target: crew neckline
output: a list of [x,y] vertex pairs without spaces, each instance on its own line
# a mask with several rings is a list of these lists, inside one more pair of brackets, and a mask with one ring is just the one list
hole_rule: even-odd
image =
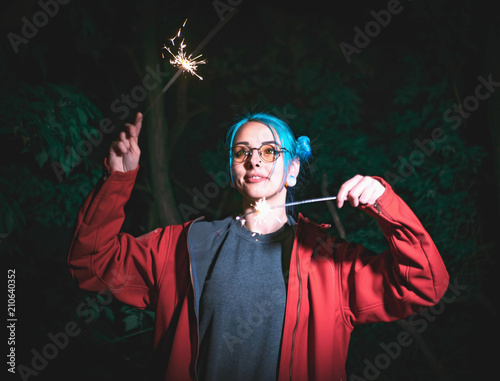
[[256,232],[251,231],[239,222],[233,224],[233,231],[240,237],[246,240],[263,243],[269,243],[281,241],[285,238],[292,232],[292,228],[296,223],[292,217],[288,215],[286,223],[282,227],[276,231],[268,234],[263,234]]

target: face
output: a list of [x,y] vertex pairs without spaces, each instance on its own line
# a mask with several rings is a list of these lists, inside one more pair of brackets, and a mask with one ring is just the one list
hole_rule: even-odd
[[[286,199],[286,188],[283,186],[285,173],[283,154],[279,154],[279,157],[274,161],[268,162],[261,157],[256,149],[251,151],[253,155],[247,156],[243,162],[237,163],[233,159],[232,168],[234,183],[236,188],[248,202],[256,201],[264,197],[270,202],[272,198],[282,202]],[[281,148],[275,141],[272,131],[265,125],[259,122],[251,121],[239,128],[233,141],[233,147],[237,146],[248,149],[254,148],[258,148],[264,145],[268,145],[272,148],[263,153],[272,156],[273,149],[281,150]]]

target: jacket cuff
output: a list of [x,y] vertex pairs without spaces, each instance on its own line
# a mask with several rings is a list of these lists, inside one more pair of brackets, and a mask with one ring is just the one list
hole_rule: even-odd
[[382,178],[377,176],[370,176],[380,182],[385,188],[384,192],[376,201],[374,205],[361,205],[359,208],[366,211],[369,214],[373,216],[378,216],[380,213],[380,207],[387,210],[387,207],[393,203],[395,197],[397,197],[391,185],[386,181]]
[[376,201],[376,203],[382,207],[384,207],[392,203],[393,200],[395,196],[395,193],[391,185],[386,181],[382,178],[377,176],[373,176],[373,178],[379,181],[385,188],[385,190],[383,194]]

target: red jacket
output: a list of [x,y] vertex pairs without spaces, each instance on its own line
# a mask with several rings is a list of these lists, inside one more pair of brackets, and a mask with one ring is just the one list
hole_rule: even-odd
[[[389,243],[389,250],[376,254],[361,246],[331,236],[329,225],[318,225],[300,215],[298,219],[288,278],[288,287],[278,380],[346,380],[345,365],[351,332],[356,324],[393,321],[411,315],[422,306],[431,306],[437,303],[447,289],[449,277],[442,260],[432,240],[415,215],[383,179],[377,178],[387,188],[375,205],[362,208],[376,218]],[[148,307],[156,311],[154,347],[164,355],[164,380],[194,380],[198,347],[198,333],[197,308],[205,272],[212,257],[203,254],[219,243],[229,219],[213,222],[193,221],[183,224],[159,228],[139,238],[120,232],[124,217],[124,206],[128,200],[135,181],[137,170],[125,173],[114,172],[88,196],[78,214],[76,229],[68,260],[71,273],[82,289],[93,291],[110,290],[116,299],[141,309]]]

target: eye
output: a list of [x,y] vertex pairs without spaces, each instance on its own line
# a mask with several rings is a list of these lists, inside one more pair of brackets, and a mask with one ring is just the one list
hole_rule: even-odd
[[276,149],[272,146],[264,146],[263,149],[263,153],[266,155],[275,155],[276,153]]
[[246,147],[238,146],[234,148],[233,156],[236,158],[241,158],[247,155],[248,150]]
[[271,145],[266,145],[262,147],[262,153],[266,158],[271,159],[272,159],[277,155],[277,151],[275,147]]

